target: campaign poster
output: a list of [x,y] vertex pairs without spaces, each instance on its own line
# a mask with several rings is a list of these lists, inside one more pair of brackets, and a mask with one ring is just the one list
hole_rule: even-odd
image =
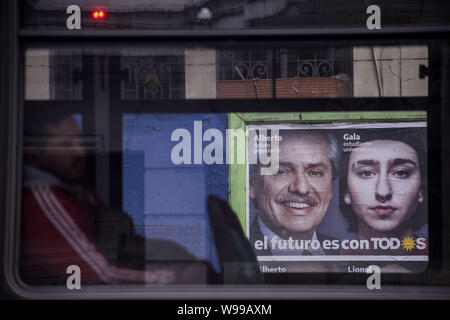
[[386,122],[340,122],[321,124],[253,124],[247,126],[247,231],[247,235],[259,261],[261,271],[265,273],[304,272],[365,272],[368,266],[376,265],[384,272],[400,273],[421,272],[426,268],[428,260],[427,163],[427,133],[425,121]]

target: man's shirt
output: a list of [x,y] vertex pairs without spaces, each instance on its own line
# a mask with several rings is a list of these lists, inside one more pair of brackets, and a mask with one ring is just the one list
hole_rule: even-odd
[[[271,239],[277,237],[281,241],[287,240],[289,239],[284,239],[279,236],[266,226],[259,215],[257,217],[261,233],[262,233],[263,237],[267,237],[268,241],[268,246],[273,255],[280,256],[297,256],[306,254],[304,249],[286,249],[272,248]],[[325,255],[325,253],[321,247],[317,249],[313,249],[309,246],[307,250],[312,255]],[[311,240],[318,241],[317,233],[318,232],[314,231],[313,236]],[[301,240],[296,240],[299,241]]]

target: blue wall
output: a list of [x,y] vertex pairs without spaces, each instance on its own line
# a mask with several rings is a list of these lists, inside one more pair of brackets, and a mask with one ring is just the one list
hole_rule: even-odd
[[[209,225],[206,203],[208,194],[215,194],[224,199],[228,199],[228,170],[227,165],[202,165],[175,165],[171,159],[172,148],[179,142],[171,142],[172,131],[179,128],[187,129],[191,134],[193,145],[194,133],[194,121],[203,121],[203,132],[210,128],[215,128],[221,131],[224,137],[228,122],[228,114],[126,114],[123,118],[123,209],[131,215],[139,233],[150,238],[169,239],[183,246],[197,257],[211,261],[217,270],[217,260],[215,249],[212,245],[212,235]],[[203,147],[210,143],[206,142]]]

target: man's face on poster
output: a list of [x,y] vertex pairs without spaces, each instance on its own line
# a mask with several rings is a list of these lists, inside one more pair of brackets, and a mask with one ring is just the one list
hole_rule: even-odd
[[250,197],[255,201],[263,221],[268,227],[281,236],[286,237],[291,234],[300,233],[312,233],[322,220],[328,208],[332,196],[333,178],[328,143],[320,134],[293,132],[288,134],[284,134],[280,143],[279,162],[279,169],[275,175],[260,175],[260,170],[251,178]]
[[366,150],[354,152],[350,155],[347,181],[348,189],[344,197],[345,202],[351,206],[358,219],[359,223],[363,223],[375,230],[380,232],[393,231],[405,224],[417,208],[418,203],[423,202],[423,196],[421,186],[421,179],[418,156],[415,150],[410,146],[400,141],[388,140],[374,140]]

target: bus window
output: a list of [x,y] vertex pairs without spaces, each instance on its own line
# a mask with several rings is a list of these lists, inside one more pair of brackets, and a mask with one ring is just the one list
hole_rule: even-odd
[[[351,196],[342,192],[347,186],[341,179],[349,173],[339,165],[341,157],[356,145],[374,144],[380,139],[414,148],[406,142],[418,136],[422,150],[415,148],[407,170],[411,174],[416,167],[418,177],[426,176],[425,163],[418,159],[426,158],[426,106],[412,106],[413,111],[370,112],[370,108],[358,111],[326,113],[303,107],[294,107],[288,112],[244,112],[239,101],[299,98],[328,98],[407,96],[413,92],[427,96],[427,80],[419,77],[419,64],[427,64],[427,46],[397,46],[359,47],[344,46],[234,50],[221,48],[176,47],[123,48],[116,46],[110,50],[91,48],[30,48],[25,51],[26,97],[24,132],[28,141],[24,150],[24,173],[22,254],[21,271],[25,279],[35,284],[62,283],[65,278],[61,268],[56,270],[50,257],[60,250],[69,256],[60,263],[82,264],[90,273],[92,283],[132,281],[119,275],[139,271],[142,278],[148,272],[171,271],[176,275],[180,265],[202,265],[201,282],[230,280],[234,264],[222,260],[221,239],[217,238],[208,208],[208,200],[211,194],[229,202],[239,224],[239,232],[247,238],[241,245],[251,248],[253,263],[259,262],[258,272],[267,273],[274,268],[289,273],[318,271],[341,272],[354,263],[402,261],[401,272],[416,272],[426,269],[428,258],[427,209],[421,210],[425,217],[419,227],[399,234],[394,226],[387,234],[396,248],[364,238],[360,243],[343,211]],[[333,137],[335,154],[331,165],[322,159],[309,161],[323,163],[322,174],[334,172],[322,205],[320,193],[307,197],[289,186],[284,197],[302,198],[310,207],[321,205],[310,231],[283,229],[283,208],[278,214],[259,205],[265,191],[259,187],[277,177],[276,171],[258,179],[253,170],[263,155],[257,152],[255,165],[251,161],[251,156],[263,141],[260,134],[268,129],[275,139],[280,131],[280,140],[270,140],[269,147],[275,146],[280,165],[291,156],[282,140],[290,141],[293,135],[299,142],[305,135],[318,140]],[[295,250],[307,251],[299,241],[294,234],[308,234],[316,241],[325,241],[325,247],[311,249],[316,259],[293,257]],[[235,112],[223,112],[200,101],[235,99]],[[413,255],[401,249],[399,243],[409,237],[420,245]],[[178,108],[190,100],[195,103],[193,113],[180,112]],[[108,276],[98,274],[96,266],[111,267]],[[405,215],[408,220],[417,205],[406,204]],[[421,193],[419,204],[424,202],[427,187],[423,177]],[[39,219],[47,239],[32,227]],[[293,239],[287,250],[277,237]],[[395,212],[404,210],[398,205],[380,206]],[[320,142],[311,152],[320,158]],[[302,154],[290,164],[298,169]],[[255,241],[255,232],[263,236]]]
[[0,30],[2,38],[0,85],[2,144],[0,205],[6,210],[0,217],[0,253],[4,262],[0,275],[0,285],[20,297],[67,298],[76,291],[79,297],[162,297],[251,298],[319,297],[325,291],[328,297],[352,296],[360,298],[359,292],[371,289],[367,273],[382,277],[383,285],[411,296],[415,285],[448,294],[449,268],[448,203],[443,195],[449,190],[448,149],[448,57],[449,5],[444,1],[376,1],[382,10],[382,29],[368,27],[368,3],[321,1],[230,1],[140,0],[120,4],[116,1],[89,2],[6,0],[0,3],[2,20],[9,26]]

